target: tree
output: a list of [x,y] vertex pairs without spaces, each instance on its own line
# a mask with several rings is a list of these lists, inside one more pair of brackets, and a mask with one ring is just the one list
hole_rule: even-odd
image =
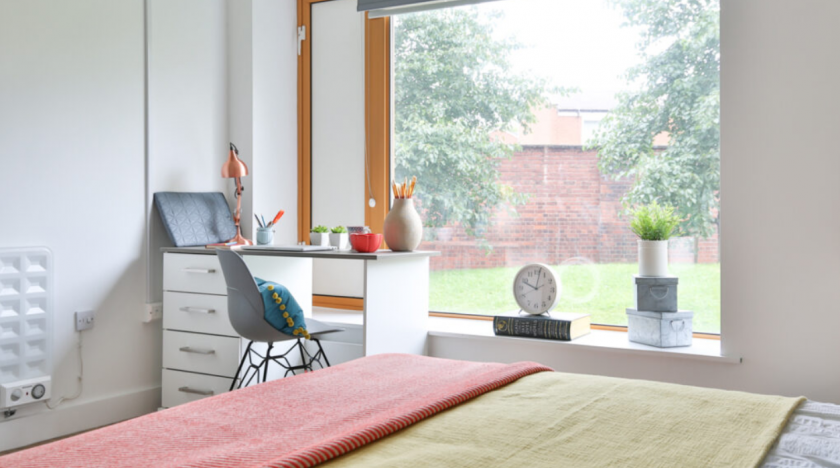
[[[720,9],[718,0],[611,0],[613,4],[622,8],[628,25],[642,28],[641,38],[637,46],[644,63],[629,70],[626,76],[629,82],[638,87],[638,91],[619,94],[619,105],[605,117],[596,133],[592,147],[597,147],[601,172],[616,178],[634,177],[634,182],[624,199],[626,205],[647,204],[653,201],[673,206],[683,220],[680,227],[683,235],[710,237],[719,221],[720,153],[719,149],[720,83]],[[654,148],[654,137],[666,131],[670,139],[667,149]]]
[[418,179],[417,193],[421,201],[426,224],[435,227],[460,223],[470,235],[480,234],[480,228],[488,224],[497,208],[504,203],[513,206],[524,203],[528,197],[499,182],[499,160],[512,157],[515,146],[494,139],[492,134],[517,126],[525,126],[536,121],[531,109],[547,104],[547,87],[543,81],[513,72],[510,61],[511,53],[519,47],[517,43],[494,35],[493,22],[501,20],[500,13],[482,14],[474,9],[448,9],[397,18],[395,29],[395,174],[397,181],[416,175]]

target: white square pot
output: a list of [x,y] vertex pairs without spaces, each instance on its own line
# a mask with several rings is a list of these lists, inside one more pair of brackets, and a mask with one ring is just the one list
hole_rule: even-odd
[[330,246],[329,239],[329,233],[318,233],[310,232],[310,244],[314,246]]
[[338,250],[350,250],[349,237],[349,233],[329,233],[329,245],[338,248]]

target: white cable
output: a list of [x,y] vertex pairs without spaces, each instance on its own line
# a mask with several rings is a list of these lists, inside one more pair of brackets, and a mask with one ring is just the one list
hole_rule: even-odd
[[84,371],[83,356],[83,343],[82,336],[83,332],[79,331],[78,334],[78,347],[77,345],[80,366],[79,367],[79,373],[78,377],[79,387],[77,393],[70,397],[60,396],[55,404],[51,405],[49,401],[45,402],[48,409],[53,410],[55,409],[64,402],[74,400],[81,396],[83,389],[83,375]]
[[[376,202],[374,193],[372,187],[370,176],[370,169],[367,139],[367,112],[365,111],[363,116],[364,128],[363,136],[364,142],[365,170],[369,194],[370,197],[368,203],[371,208],[374,208]],[[362,31],[360,53],[361,72],[363,79],[363,88],[364,90],[365,70],[365,63],[364,59],[365,45],[365,32],[366,24],[365,15],[361,14]]]

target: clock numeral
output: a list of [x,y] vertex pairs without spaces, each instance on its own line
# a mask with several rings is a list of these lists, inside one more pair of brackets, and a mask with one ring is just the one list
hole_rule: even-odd
[[549,301],[553,300],[551,299],[553,298],[549,295],[547,299]]
[[552,293],[556,292],[555,288],[552,287],[550,290],[551,294]]
[[547,307],[546,302],[543,302],[542,305],[542,307]]
[[553,279],[549,279],[548,282],[549,284],[553,284]]

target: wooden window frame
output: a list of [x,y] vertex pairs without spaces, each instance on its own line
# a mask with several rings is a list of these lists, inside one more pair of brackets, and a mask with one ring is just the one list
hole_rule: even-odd
[[[375,232],[381,232],[391,204],[391,194],[389,189],[391,181],[391,64],[391,22],[389,17],[370,19],[365,13],[365,127],[372,194],[365,182],[365,200],[372,196],[378,201],[375,208],[365,205],[365,223]],[[311,225],[311,52],[309,36],[311,29],[311,4],[331,0],[298,0],[298,24],[306,27],[307,40],[303,41],[298,62],[298,110],[299,143],[298,172],[299,201],[298,212],[299,240],[306,242]],[[363,299],[355,298],[315,295],[312,305],[353,310],[363,310]],[[493,321],[493,316],[438,312],[430,311],[429,316],[438,317]],[[628,327],[594,324],[591,329],[626,332]],[[695,338],[720,340],[720,334],[694,333]]]

